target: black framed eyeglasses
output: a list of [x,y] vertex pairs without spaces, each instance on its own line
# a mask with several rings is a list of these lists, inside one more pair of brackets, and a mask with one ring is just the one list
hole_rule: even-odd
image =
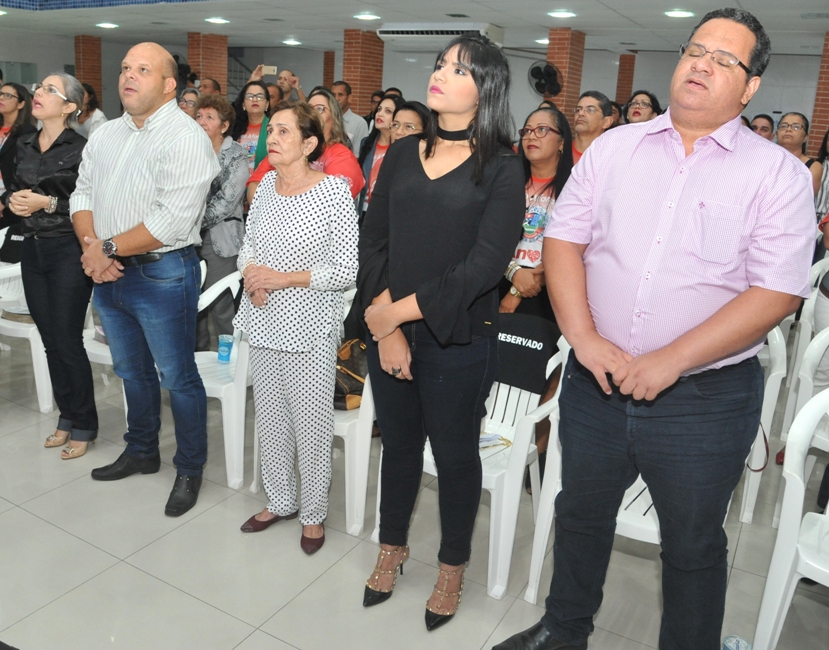
[[646,101],[634,101],[629,104],[629,108],[636,109],[640,109],[652,108],[652,104]]
[[1,99],[10,100],[14,99],[20,101],[20,98],[16,95],[14,95],[10,93],[4,92],[0,92],[0,97]]
[[196,104],[196,101],[192,100],[188,100],[182,99],[180,100],[179,101],[179,105],[182,106],[186,106],[189,108],[194,108]]
[[521,138],[524,138],[531,134],[534,134],[536,138],[540,139],[545,137],[548,133],[552,132],[561,135],[560,131],[552,127],[545,125],[540,125],[534,128],[526,127],[518,130],[518,133]]
[[680,58],[703,58],[707,53],[711,55],[712,61],[722,68],[728,70],[732,70],[738,66],[742,68],[747,74],[751,75],[751,71],[746,65],[741,62],[737,56],[728,52],[722,50],[708,51],[703,45],[693,42],[689,42],[682,45],[679,50]]
[[255,94],[249,93],[245,94],[245,99],[251,101],[262,101],[265,99],[265,95],[262,93]]

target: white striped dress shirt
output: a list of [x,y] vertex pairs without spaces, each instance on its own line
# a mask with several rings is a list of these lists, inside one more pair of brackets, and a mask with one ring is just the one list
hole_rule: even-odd
[[[595,141],[576,165],[555,206],[544,236],[587,245],[584,255],[589,306],[598,334],[635,357],[664,347],[703,322],[739,294],[754,286],[803,297],[809,297],[809,273],[816,232],[810,175],[803,163],[780,147],[742,127],[739,116],[697,141],[689,157],[668,112],[647,123],[627,125],[611,130]],[[733,364],[755,355],[762,345],[762,339],[733,355],[692,372]]]
[[99,127],[92,135],[84,150],[76,188],[70,199],[70,213],[86,210],[92,210],[96,237],[107,239],[123,233],[143,223],[152,235],[164,245],[152,252],[166,252],[202,242],[199,233],[210,183],[220,170],[211,142],[202,128],[179,108],[174,98],[146,119],[142,128],[137,127],[128,113]]

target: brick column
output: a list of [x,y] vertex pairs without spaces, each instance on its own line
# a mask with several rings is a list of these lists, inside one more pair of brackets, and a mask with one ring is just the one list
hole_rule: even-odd
[[101,37],[79,35],[74,38],[75,54],[75,76],[80,82],[90,84],[96,91],[101,106],[103,102],[102,91],[101,50]]
[[323,87],[330,88],[334,81],[335,53],[334,51],[325,51],[324,54],[323,83]]
[[633,88],[633,83],[635,63],[635,54],[622,54],[619,58],[619,67],[617,79],[616,94],[616,102],[624,105],[630,98]]
[[[384,42],[374,32],[355,29],[345,29],[344,33],[343,80],[347,81],[352,87],[353,92],[351,102],[352,110],[359,115],[367,114],[370,110],[370,98],[373,91],[382,88],[383,72]],[[333,72],[333,56],[332,58],[332,74]]]
[[228,54],[228,37],[224,35],[212,34],[207,34],[188,32],[188,48],[187,61],[193,72],[197,73],[199,80],[207,77],[217,80],[221,86],[221,94],[227,95]]
[[816,156],[824,135],[829,127],[829,31],[825,36],[821,65],[819,72],[815,102],[810,127],[810,134],[808,148],[808,155]]
[[573,110],[577,104],[581,89],[581,81],[583,65],[585,41],[585,33],[568,28],[549,28],[547,60],[556,66],[562,74],[563,78],[562,91],[554,100],[559,109],[567,116],[572,126],[574,119]]

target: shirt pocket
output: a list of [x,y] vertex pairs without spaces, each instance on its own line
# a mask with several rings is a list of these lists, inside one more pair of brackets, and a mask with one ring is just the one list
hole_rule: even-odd
[[743,206],[725,204],[697,198],[690,214],[690,222],[684,233],[682,248],[704,261],[720,264],[728,264],[736,261],[739,255],[746,210]]

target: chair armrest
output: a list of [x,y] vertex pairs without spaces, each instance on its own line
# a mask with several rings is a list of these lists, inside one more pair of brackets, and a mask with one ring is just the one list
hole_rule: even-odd
[[0,280],[9,279],[14,278],[21,277],[21,268],[20,263],[16,263],[8,266],[0,266]]

